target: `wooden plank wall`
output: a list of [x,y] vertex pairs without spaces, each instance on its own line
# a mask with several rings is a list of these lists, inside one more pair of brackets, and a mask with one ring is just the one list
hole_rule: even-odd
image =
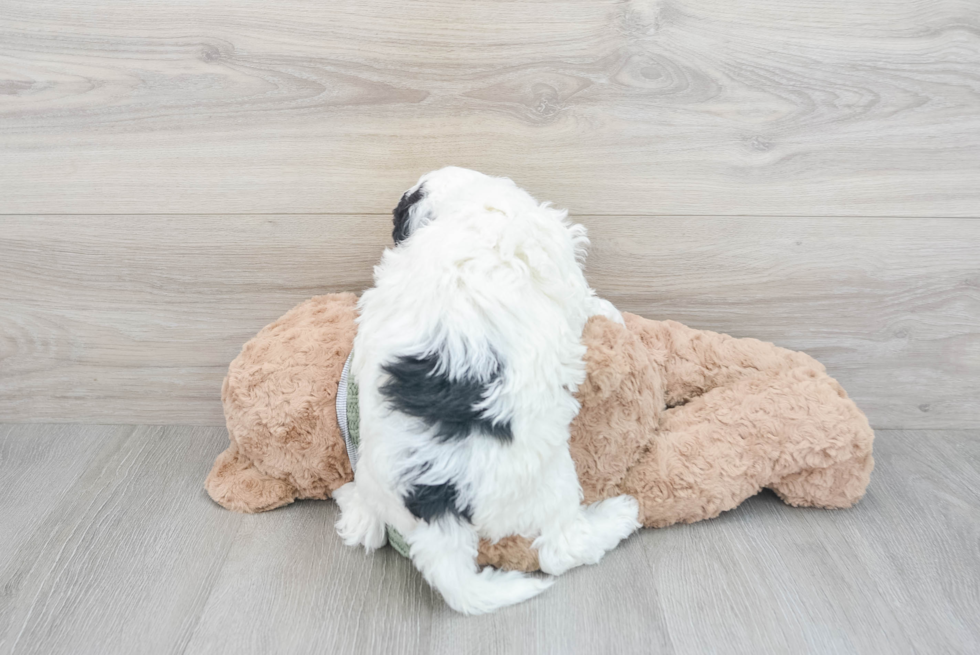
[[[380,216],[50,216],[6,217],[0,239],[0,277],[9,282],[0,288],[0,354],[4,367],[0,382],[0,414],[3,418],[113,422],[221,424],[220,384],[228,364],[245,340],[300,300],[325,292],[362,289],[370,284],[371,267],[390,238],[390,219]],[[966,219],[873,219],[585,216],[594,241],[588,273],[595,287],[623,309],[654,318],[673,318],[698,327],[769,340],[816,355],[859,401],[876,427],[912,426],[961,427],[980,421],[980,279],[977,256],[980,222]]]
[[319,292],[363,289],[389,234],[388,213],[402,190],[427,170],[452,163],[512,177],[539,197],[570,209],[594,235],[589,278],[624,310],[800,348],[823,360],[881,428],[969,428],[980,420],[980,196],[980,14],[972,0],[834,0],[816,5],[795,0],[472,1],[466,2],[179,0],[0,1],[0,420],[220,424],[219,380],[243,341],[295,303]]

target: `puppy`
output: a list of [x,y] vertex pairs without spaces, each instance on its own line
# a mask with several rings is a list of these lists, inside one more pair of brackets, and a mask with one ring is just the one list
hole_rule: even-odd
[[594,563],[637,528],[638,503],[631,496],[620,496],[586,507],[568,446],[569,427],[579,408],[573,394],[586,377],[580,335],[589,316],[600,313],[622,323],[621,314],[587,285],[582,269],[588,244],[585,227],[569,223],[566,212],[538,203],[510,180],[452,167],[425,174],[402,198],[394,212],[394,248],[386,250],[374,273],[375,287],[362,294],[351,369],[360,390],[360,445],[355,480],[334,492],[342,513],[336,528],[346,544],[374,549],[385,543],[385,524],[390,524],[403,534],[415,565],[455,611],[480,614],[533,597],[549,586],[553,580],[476,566],[478,539],[496,540],[515,533],[534,539],[542,571],[556,576],[578,565]]

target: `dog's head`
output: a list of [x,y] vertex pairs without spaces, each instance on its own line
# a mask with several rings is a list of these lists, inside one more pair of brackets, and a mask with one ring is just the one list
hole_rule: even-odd
[[492,177],[473,170],[457,167],[447,167],[424,174],[416,184],[404,193],[393,212],[393,238],[395,245],[400,244],[421,228],[435,220],[444,220],[456,214],[471,214],[474,209],[501,213],[513,217],[524,211],[533,210],[539,206],[532,197],[508,178]]

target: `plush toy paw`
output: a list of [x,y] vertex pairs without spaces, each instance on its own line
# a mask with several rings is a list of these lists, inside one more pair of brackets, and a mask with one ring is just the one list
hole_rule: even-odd
[[622,495],[598,502],[582,508],[573,522],[541,535],[532,544],[538,551],[541,570],[552,575],[559,575],[576,566],[598,563],[606,552],[613,548],[642,525],[638,522],[639,504],[632,496]]
[[367,551],[373,551],[386,544],[386,530],[385,523],[371,510],[358,493],[355,482],[349,482],[334,491],[333,495],[342,513],[335,526],[338,534],[347,546],[363,545]]

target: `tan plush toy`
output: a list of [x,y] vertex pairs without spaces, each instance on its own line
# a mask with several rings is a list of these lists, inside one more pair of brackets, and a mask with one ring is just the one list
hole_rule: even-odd
[[[873,433],[864,415],[820,363],[808,356],[759,341],[692,329],[672,321],[654,321],[625,313],[626,327],[596,316],[585,327],[587,378],[577,393],[582,408],[571,429],[571,450],[587,504],[624,493],[639,500],[641,522],[649,528],[713,518],[767,487],[790,505],[846,509],[862,497],[873,467],[872,450]],[[335,405],[341,374],[356,331],[356,296],[350,293],[318,296],[295,307],[248,342],[231,364],[221,392],[231,444],[217,459],[206,481],[206,490],[222,507],[241,512],[262,512],[302,499],[325,499],[353,476]],[[535,570],[539,565],[530,540],[516,535],[493,544],[485,541],[480,544],[480,563],[508,569]]]

